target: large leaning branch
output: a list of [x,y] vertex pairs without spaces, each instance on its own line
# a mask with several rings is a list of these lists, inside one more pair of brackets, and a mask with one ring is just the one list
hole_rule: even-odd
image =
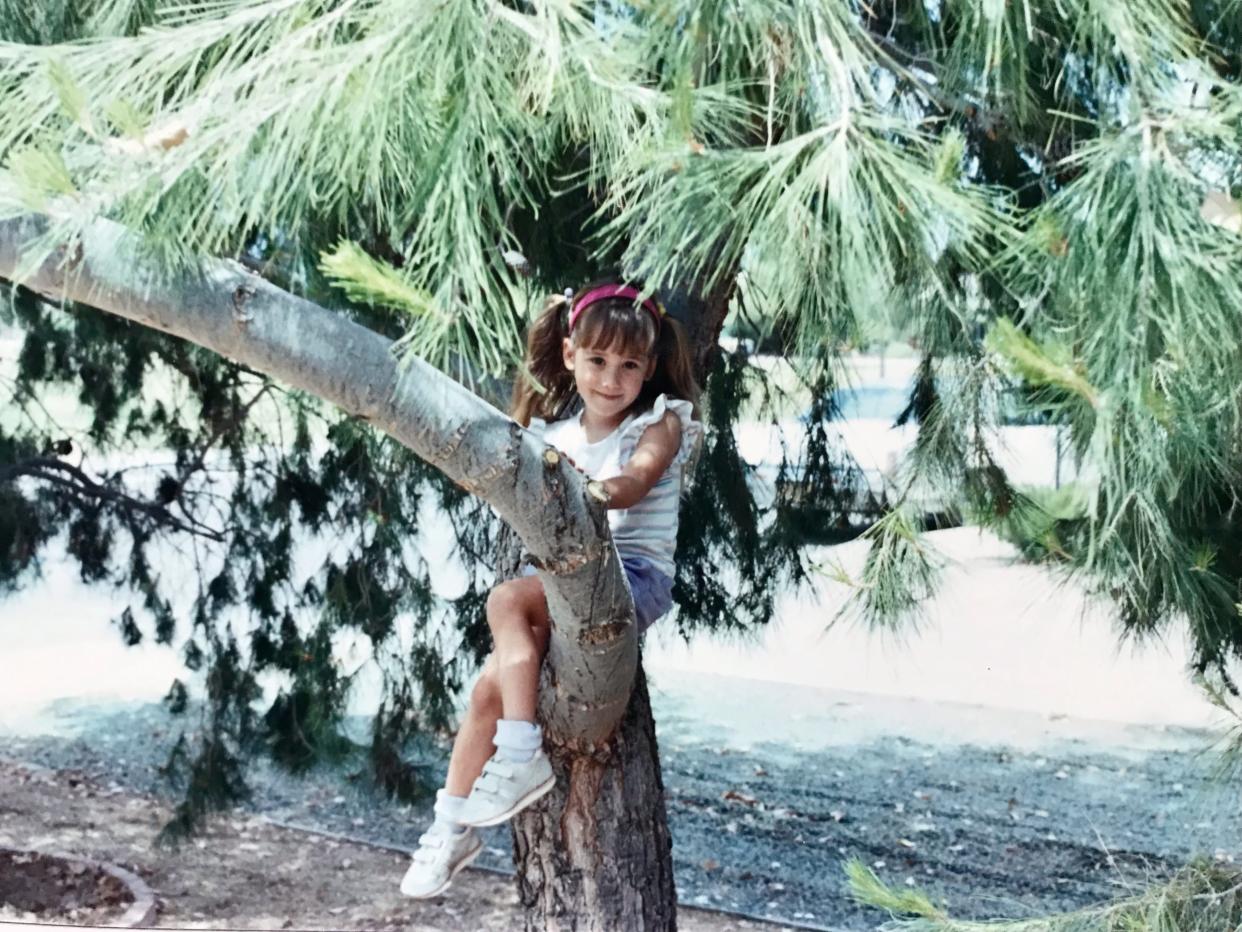
[[514,528],[539,568],[554,626],[548,657],[551,686],[540,699],[552,739],[587,746],[610,737],[628,702],[638,656],[630,598],[608,531],[605,513],[588,495],[584,478],[562,457],[547,456],[540,440],[468,390],[418,358],[397,364],[390,340],[332,311],[280,289],[234,262],[206,258],[195,273],[168,277],[146,258],[135,235],[113,221],[94,221],[74,244],[61,248],[32,269],[22,259],[49,231],[45,217],[29,215],[0,222],[0,278],[14,280],[49,298],[88,305],[190,341],[324,399],[380,428],[490,505]]

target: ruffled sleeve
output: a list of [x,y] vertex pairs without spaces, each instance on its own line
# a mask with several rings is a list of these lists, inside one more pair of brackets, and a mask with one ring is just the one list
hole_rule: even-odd
[[628,458],[647,428],[663,419],[666,412],[671,411],[678,416],[682,429],[680,447],[670,465],[682,465],[690,459],[696,450],[703,432],[703,425],[693,418],[693,409],[691,403],[685,400],[668,398],[663,394],[659,394],[649,411],[635,417],[622,431],[620,443],[623,460]]

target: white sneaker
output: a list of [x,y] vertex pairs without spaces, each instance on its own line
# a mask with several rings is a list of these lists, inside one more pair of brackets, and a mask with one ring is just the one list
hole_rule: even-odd
[[419,848],[413,853],[413,860],[400,885],[400,892],[406,896],[419,899],[435,897],[447,889],[454,877],[477,857],[483,848],[483,843],[474,830],[468,827],[454,834],[434,826],[419,838]]
[[494,756],[488,761],[473,787],[458,816],[462,824],[478,827],[490,826],[504,822],[539,799],[551,790],[555,784],[555,777],[546,754],[538,750],[533,758],[526,762],[514,762]]

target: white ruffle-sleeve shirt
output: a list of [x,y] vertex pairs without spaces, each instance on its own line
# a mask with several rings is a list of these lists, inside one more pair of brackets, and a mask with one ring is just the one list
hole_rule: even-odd
[[691,403],[683,400],[670,399],[661,393],[648,411],[627,417],[612,433],[593,443],[587,440],[580,414],[550,423],[532,418],[529,429],[541,435],[546,443],[566,454],[590,478],[601,481],[620,475],[646,429],[659,421],[671,410],[679,417],[682,429],[680,447],[667,469],[643,499],[628,509],[613,509],[608,512],[610,528],[619,556],[646,560],[667,576],[674,577],[674,560],[678,527],[680,495],[685,468],[695,449],[703,430],[701,423],[693,419]]

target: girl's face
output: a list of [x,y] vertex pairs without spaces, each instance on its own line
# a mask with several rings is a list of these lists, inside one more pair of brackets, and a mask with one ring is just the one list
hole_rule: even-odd
[[573,372],[578,392],[588,412],[601,421],[620,423],[640,393],[644,382],[653,375],[657,363],[653,354],[638,356],[606,349],[576,346],[568,337],[562,345],[566,368]]

